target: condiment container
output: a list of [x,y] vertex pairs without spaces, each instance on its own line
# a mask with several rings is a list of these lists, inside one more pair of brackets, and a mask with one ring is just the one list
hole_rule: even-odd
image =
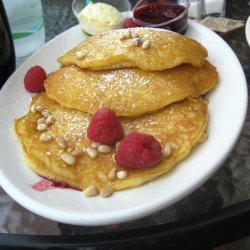
[[78,20],[81,28],[87,35],[93,35],[102,32],[115,29],[119,29],[123,27],[123,24],[129,15],[131,11],[131,6],[129,0],[105,0],[99,1],[93,0],[89,1],[79,0],[73,0],[72,5],[72,10],[74,14]]
[[226,0],[203,0],[204,3],[203,4],[202,17],[211,16],[217,17],[221,17],[225,16],[225,14]]
[[183,34],[186,32],[188,24],[187,19],[188,21],[188,11],[190,4],[190,0],[183,0],[178,2],[171,0],[160,0],[156,1],[148,0],[140,0],[134,7],[132,12],[133,16],[131,21],[134,23],[134,27],[137,26],[157,28],[160,28],[169,30]]
[[190,6],[188,12],[188,14],[189,18],[200,19],[202,14],[203,4],[203,0],[191,0]]

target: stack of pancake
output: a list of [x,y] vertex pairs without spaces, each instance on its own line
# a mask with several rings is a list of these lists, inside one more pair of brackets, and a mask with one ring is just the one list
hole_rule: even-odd
[[[94,185],[98,190],[105,188],[110,188],[114,191],[138,186],[155,178],[165,173],[180,161],[187,157],[193,147],[205,139],[208,117],[207,103],[202,96],[214,87],[218,79],[218,74],[215,68],[206,60],[207,52],[205,48],[197,42],[176,33],[146,28],[134,28],[134,29],[110,31],[90,37],[58,59],[62,67],[57,71],[50,74],[45,82],[45,92],[34,96],[28,114],[16,120],[15,125],[16,132],[22,143],[28,165],[38,174],[51,180],[67,184],[83,191]],[[168,149],[168,154],[164,155],[160,163],[153,167],[140,169],[126,169],[126,178],[110,177],[110,172],[124,170],[114,162],[113,157],[116,150],[115,145],[109,153],[100,153],[95,157],[91,157],[87,152],[94,144],[86,138],[86,130],[93,114],[103,107],[111,108],[119,118],[126,135],[134,131],[154,136],[160,143],[163,149]],[[61,155],[72,156],[68,163]],[[44,122],[47,126],[38,126]]]

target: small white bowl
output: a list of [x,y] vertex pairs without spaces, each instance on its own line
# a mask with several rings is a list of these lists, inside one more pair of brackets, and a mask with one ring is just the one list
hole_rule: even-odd
[[[88,0],[73,0],[72,5],[72,10],[74,14],[78,20],[81,27],[84,33],[88,35],[93,35],[101,32],[110,30],[123,28],[123,24],[124,22],[128,17],[131,11],[131,6],[129,0],[104,0],[100,1],[94,0],[86,1]],[[122,17],[121,21],[118,22],[113,24],[101,24],[95,23],[94,17],[92,20],[84,21],[82,17],[81,19],[79,13],[89,4],[96,4],[98,3],[102,3],[107,4],[115,8],[121,13]],[[102,18],[101,12],[98,16],[99,21],[101,16]],[[103,15],[103,19],[107,18],[106,17],[105,12]]]

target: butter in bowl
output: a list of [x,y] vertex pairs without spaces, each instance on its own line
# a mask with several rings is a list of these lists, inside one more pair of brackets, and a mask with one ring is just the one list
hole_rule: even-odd
[[104,0],[100,1],[92,0],[73,0],[72,5],[72,9],[74,14],[78,20],[81,28],[86,35],[93,35],[102,32],[110,30],[123,28],[124,21],[127,19],[131,11],[131,6],[129,0]]

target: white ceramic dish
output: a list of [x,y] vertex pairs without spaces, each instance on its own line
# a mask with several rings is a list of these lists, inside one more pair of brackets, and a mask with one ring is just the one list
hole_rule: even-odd
[[246,23],[245,27],[245,31],[246,39],[250,47],[250,16],[249,16]]
[[220,80],[217,87],[208,96],[210,117],[208,130],[209,137],[206,143],[199,145],[188,158],[167,174],[153,181],[138,188],[117,192],[111,197],[105,199],[100,197],[87,198],[79,191],[59,188],[42,192],[35,191],[31,185],[42,179],[29,169],[25,163],[20,144],[13,131],[13,120],[23,115],[27,112],[31,97],[23,88],[23,78],[26,72],[30,67],[38,64],[45,68],[48,73],[59,68],[56,59],[84,38],[79,26],[73,27],[51,41],[25,61],[17,71],[11,76],[0,92],[0,183],[4,190],[15,200],[26,208],[42,216],[59,222],[80,225],[101,225],[119,223],[143,217],[172,204],[191,193],[203,183],[219,168],[233,148],[243,126],[247,107],[247,86],[244,74],[240,64],[232,50],[220,37],[200,24],[190,21],[187,35],[199,41],[208,49],[210,62],[216,66],[220,75]]

